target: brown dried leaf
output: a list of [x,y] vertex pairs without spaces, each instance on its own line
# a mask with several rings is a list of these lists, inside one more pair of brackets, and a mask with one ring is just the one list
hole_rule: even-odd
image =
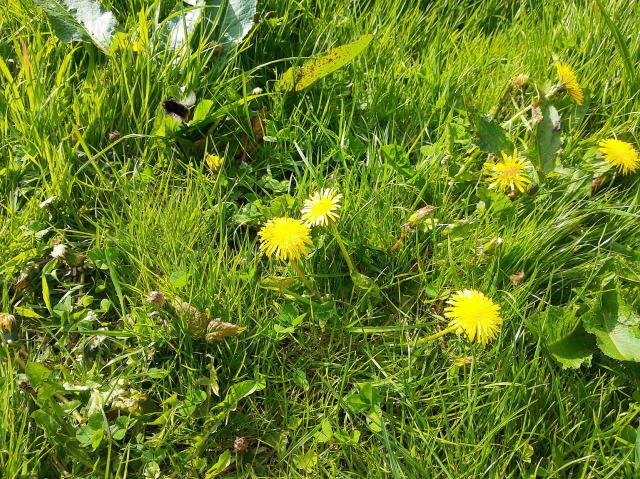
[[510,280],[511,284],[515,286],[521,284],[525,277],[525,275],[524,271],[521,271],[515,274],[511,275],[510,276]]
[[227,337],[234,336],[239,334],[246,330],[246,328],[231,323],[223,322],[219,318],[214,320],[210,321],[207,327],[206,340],[210,343],[215,341],[219,341]]

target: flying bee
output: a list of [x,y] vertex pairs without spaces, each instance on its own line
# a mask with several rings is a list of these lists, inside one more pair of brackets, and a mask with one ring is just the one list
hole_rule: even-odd
[[175,99],[170,99],[163,101],[163,107],[166,113],[182,123],[186,126],[190,126],[188,122],[193,114],[193,107],[196,101],[195,93],[191,91],[185,98],[179,100]]

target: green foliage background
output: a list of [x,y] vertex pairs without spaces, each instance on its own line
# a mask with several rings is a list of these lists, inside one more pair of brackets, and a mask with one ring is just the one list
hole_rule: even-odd
[[[627,334],[637,337],[639,300],[640,194],[638,175],[616,178],[592,195],[596,142],[614,135],[638,145],[639,4],[631,2],[498,1],[436,2],[268,0],[259,3],[255,27],[237,50],[219,50],[204,36],[192,42],[191,54],[179,60],[157,52],[161,36],[153,22],[170,14],[174,3],[127,0],[104,2],[132,40],[141,34],[142,17],[150,32],[150,43],[142,53],[125,46],[107,55],[90,43],[62,43],[53,35],[42,11],[28,0],[0,0],[0,243],[1,311],[16,315],[17,325],[3,337],[0,353],[0,468],[3,477],[269,477],[470,478],[474,477],[633,478],[640,474],[640,372],[637,363],[613,360],[591,342],[606,336],[608,324],[582,318],[610,303],[623,312]],[[536,192],[511,201],[486,189],[477,134],[486,112],[503,124],[516,114],[523,98],[504,95],[514,75],[528,73],[531,97],[545,92],[555,81],[554,58],[571,64],[588,95],[582,109],[565,99],[558,104],[563,120],[560,149],[553,166],[542,166]],[[286,265],[267,261],[256,252],[256,232],[267,217],[297,214],[309,192],[335,185],[345,196],[340,230],[359,270],[377,285],[355,289],[333,237],[315,231],[313,252],[303,265],[327,297],[309,305],[274,290],[284,285],[302,294]],[[474,287],[501,303],[505,324],[499,339],[482,349],[452,335],[417,348],[411,346],[416,338],[443,328],[442,304],[453,290]],[[372,33],[371,45],[352,63],[299,93],[274,92],[273,83],[289,66]],[[182,86],[209,102],[206,129],[158,136],[162,100],[182,94]],[[186,301],[203,314],[247,328],[243,334],[210,344],[193,332],[193,316],[145,302],[152,289]],[[505,127],[505,138],[528,155],[535,153],[532,131],[518,118]],[[434,217],[408,236],[394,254],[388,253],[412,212],[430,203]],[[567,360],[563,340],[576,334],[587,348],[583,356]],[[264,117],[264,142],[242,155],[256,132],[251,118]],[[226,156],[220,173],[210,172],[203,160],[205,151]],[[77,258],[54,261],[51,248],[61,240]],[[500,236],[504,242],[493,254],[479,254],[479,247]],[[246,437],[247,451],[233,450],[236,437]],[[267,94],[244,101],[257,86]],[[515,286],[509,277],[522,271],[525,278]],[[563,323],[545,330],[549,317]],[[122,137],[112,143],[108,134],[117,131]]]

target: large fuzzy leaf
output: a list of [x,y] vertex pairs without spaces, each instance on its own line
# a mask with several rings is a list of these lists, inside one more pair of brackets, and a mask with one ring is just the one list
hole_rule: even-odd
[[224,14],[222,17],[220,25],[220,44],[234,46],[242,41],[252,28],[257,9],[257,0],[219,0],[212,5],[211,13],[215,16],[219,15],[219,10],[223,8]]
[[586,330],[596,336],[598,346],[605,355],[619,360],[640,362],[640,315],[635,312],[632,307],[625,302],[620,293],[616,277],[604,283],[599,300],[591,312],[584,317],[583,322]]
[[205,0],[188,0],[190,1],[179,2],[170,15],[166,25],[166,40],[168,49],[173,52],[180,52],[180,54],[186,54],[189,48],[191,38],[202,18],[205,11],[206,4]]
[[310,61],[302,67],[293,67],[286,71],[276,83],[276,89],[282,91],[298,91],[308,87],[312,84],[337,70],[350,62],[363,51],[369,44],[374,37],[371,35],[364,35],[354,42],[334,48]]
[[44,10],[57,36],[64,42],[79,41],[92,42],[102,50],[108,52],[118,27],[118,23],[112,12],[104,9],[98,1],[94,0],[34,0],[34,2]]
[[167,45],[170,51],[186,53],[193,37],[198,32],[209,41],[215,41],[221,43],[227,50],[241,42],[253,26],[257,7],[257,0],[184,0],[175,7],[167,22]]
[[580,323],[580,319],[576,317],[575,310],[568,307],[551,306],[544,311],[532,315],[527,321],[527,326],[541,339],[544,346],[553,358],[561,365],[563,369],[570,368],[576,369],[583,365],[590,366],[595,346],[593,336],[586,333]]
[[512,143],[508,138],[505,131],[496,120],[481,114],[472,108],[467,107],[469,119],[473,127],[476,141],[480,149],[485,152],[494,154],[498,156],[503,152],[511,154],[514,148]]

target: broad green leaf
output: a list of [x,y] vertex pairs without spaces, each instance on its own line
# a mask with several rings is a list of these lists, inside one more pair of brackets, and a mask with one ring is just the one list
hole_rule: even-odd
[[330,420],[326,417],[321,421],[320,430],[313,435],[318,443],[324,443],[329,442],[333,439],[334,435]]
[[45,274],[43,274],[41,279],[42,281],[42,293],[44,302],[46,306],[50,313],[52,313],[52,309],[50,296],[50,292],[47,280]]
[[19,306],[15,306],[14,309],[14,313],[17,315],[29,318],[38,319],[43,319],[43,316],[42,316],[31,309],[24,307]]
[[541,107],[543,118],[536,128],[536,133],[535,154],[533,157],[537,168],[545,174],[553,171],[556,166],[556,156],[561,144],[561,121],[560,114],[553,105],[547,104]]
[[115,34],[118,28],[118,23],[112,12],[104,9],[97,0],[34,0],[34,2],[44,10],[58,38],[65,42],[77,41],[92,42],[104,52],[108,53]]
[[334,434],[335,443],[349,445],[354,445],[358,444],[360,437],[360,431],[354,430],[351,435],[347,431],[341,430],[336,430]]
[[263,379],[258,380],[249,380],[243,381],[232,386],[227,393],[225,398],[222,402],[215,406],[215,408],[222,408],[228,411],[234,411],[237,407],[240,400],[252,394],[256,391],[264,389],[266,385]]
[[25,369],[25,372],[29,380],[34,387],[37,387],[44,383],[52,374],[52,371],[42,364],[35,362],[28,362]]
[[43,409],[39,409],[33,412],[31,416],[40,427],[45,430],[48,435],[52,437],[56,435],[59,427],[59,422],[48,412]]
[[484,202],[486,211],[493,215],[504,218],[512,217],[515,213],[515,207],[512,201],[504,194],[491,189],[482,187],[477,190],[476,194],[480,200]]
[[318,456],[315,450],[311,449],[307,453],[301,454],[296,455],[292,457],[294,463],[297,468],[307,473],[311,473],[313,472],[318,461]]
[[169,281],[172,286],[177,289],[181,289],[188,285],[189,276],[186,271],[183,270],[173,271],[169,277]]
[[297,369],[293,371],[293,380],[296,385],[302,388],[305,392],[309,390],[310,386],[306,376],[305,370]]
[[373,410],[377,404],[383,401],[383,397],[378,392],[376,388],[370,383],[359,383],[357,392],[355,389],[344,398],[344,401],[348,408],[355,412],[364,412]]
[[603,284],[603,290],[599,299],[594,308],[582,319],[586,331],[595,334],[598,346],[605,355],[618,360],[640,362],[640,316],[625,302],[620,293],[617,280],[613,279]]
[[640,468],[640,425],[639,425],[636,431],[635,450],[635,464],[636,468]]
[[205,479],[212,479],[216,477],[224,471],[231,463],[231,453],[229,450],[225,450],[219,457],[217,462],[206,472]]
[[351,278],[354,285],[357,288],[364,291],[368,294],[375,298],[381,298],[381,292],[379,287],[373,279],[363,274],[356,271],[351,272]]
[[497,121],[485,115],[482,115],[473,108],[468,108],[469,119],[472,125],[478,147],[485,152],[494,154],[498,156],[503,152],[510,154],[513,152],[514,147],[511,141],[508,139],[505,131]]
[[575,310],[569,307],[550,306],[547,310],[535,314],[528,318],[526,324],[535,335],[541,338],[544,346],[554,359],[565,369],[569,368],[576,369],[584,365],[589,366],[595,349],[594,338],[585,332],[580,323],[580,319],[576,315]]
[[331,322],[339,320],[339,318],[335,301],[330,300],[319,304],[317,303],[312,303],[312,310],[311,312],[313,321],[317,324],[323,329],[329,322]]
[[392,166],[396,171],[409,180],[416,176],[417,173],[415,167],[410,162],[409,157],[405,151],[401,146],[394,144],[382,145],[380,152],[384,160]]
[[286,71],[275,84],[276,91],[300,91],[339,69],[350,62],[363,51],[369,44],[374,36],[369,34],[361,37],[357,40],[351,43],[332,49],[325,53],[311,60],[301,67],[293,67]]

